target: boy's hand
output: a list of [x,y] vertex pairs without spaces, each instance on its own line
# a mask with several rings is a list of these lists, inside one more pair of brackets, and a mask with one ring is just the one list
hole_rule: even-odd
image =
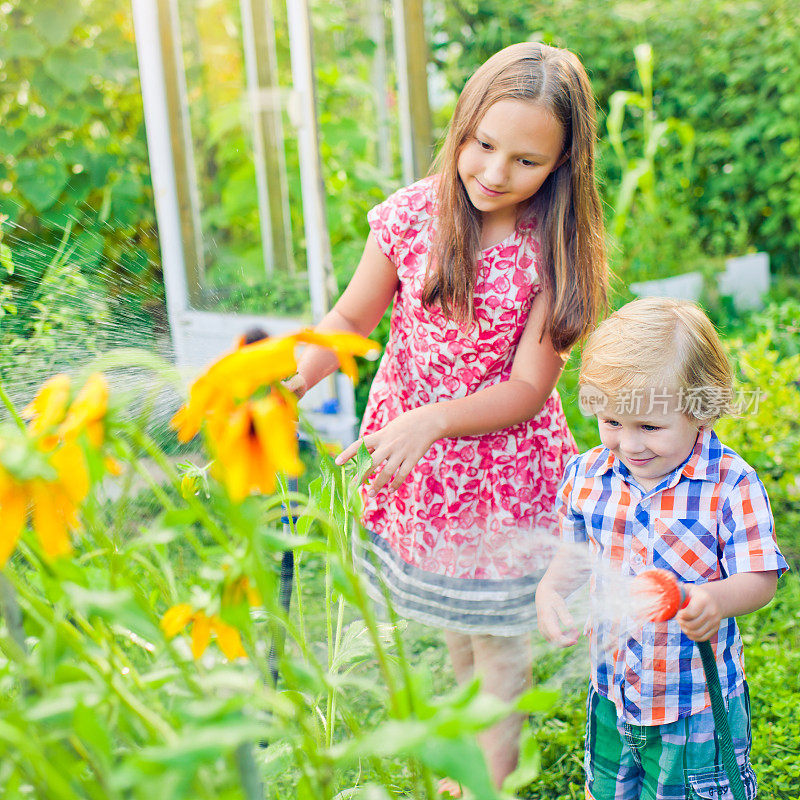
[[555,591],[540,584],[536,594],[537,623],[540,631],[547,641],[555,643],[562,647],[575,645],[580,635],[573,618],[562,597]]
[[721,624],[722,616],[718,603],[713,592],[708,591],[705,585],[692,585],[690,592],[690,600],[686,607],[677,613],[675,618],[688,638],[697,642],[708,640],[717,632]]

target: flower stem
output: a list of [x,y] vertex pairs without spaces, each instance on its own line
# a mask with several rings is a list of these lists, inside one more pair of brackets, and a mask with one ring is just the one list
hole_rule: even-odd
[[0,381],[0,400],[6,408],[18,427],[22,432],[26,431],[25,423],[11,400],[7,394],[3,385],[2,381]]

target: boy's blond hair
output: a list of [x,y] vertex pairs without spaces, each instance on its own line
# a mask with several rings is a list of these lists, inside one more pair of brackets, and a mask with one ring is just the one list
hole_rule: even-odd
[[611,315],[589,337],[583,351],[579,383],[581,387],[591,386],[603,393],[610,401],[619,404],[621,396],[638,391],[663,392],[682,398],[681,411],[702,424],[712,424],[731,409],[732,391],[732,372],[720,339],[713,325],[704,312],[694,303],[666,298],[651,297],[630,302]]

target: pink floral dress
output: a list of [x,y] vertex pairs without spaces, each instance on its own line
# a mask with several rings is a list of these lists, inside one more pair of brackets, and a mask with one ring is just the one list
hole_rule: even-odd
[[[356,551],[360,564],[371,580],[372,595],[380,601],[388,588],[395,609],[404,616],[459,631],[515,635],[535,626],[533,595],[553,544],[549,535],[558,531],[554,503],[567,460],[577,451],[555,390],[535,419],[490,434],[437,440],[396,492],[380,491],[373,499],[364,494],[363,520],[372,546]],[[436,175],[396,192],[367,214],[371,231],[385,255],[396,265],[400,284],[393,305],[389,340],[371,389],[361,429],[363,435],[379,429],[403,412],[422,405],[463,397],[507,379],[534,296],[541,289],[536,267],[539,249],[534,218],[520,223],[512,235],[482,252],[474,294],[475,320],[464,326],[445,317],[438,308],[424,307],[421,296],[435,220]]]

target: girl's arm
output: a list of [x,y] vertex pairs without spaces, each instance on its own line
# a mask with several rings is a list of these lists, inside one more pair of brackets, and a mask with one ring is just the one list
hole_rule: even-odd
[[[369,234],[361,259],[347,287],[332,309],[315,327],[318,331],[343,331],[356,333],[368,337],[378,324],[396,292],[398,281],[396,267],[382,252],[374,236]],[[308,345],[303,351],[298,361],[298,373],[285,382],[286,387],[301,397],[313,386],[338,368],[337,358],[329,349]]]
[[689,604],[674,617],[687,637],[695,641],[703,641],[712,637],[718,630],[722,619],[734,617],[753,612],[768,604],[775,595],[778,577],[777,570],[761,572],[748,572],[738,573],[722,580],[691,586]]
[[[371,495],[387,484],[390,491],[395,490],[405,479],[413,467],[435,441],[441,438],[483,434],[502,429],[528,420],[539,412],[555,387],[566,359],[555,351],[544,328],[546,313],[546,299],[541,292],[535,298],[516,353],[509,379],[462,398],[434,403],[413,409],[394,419],[383,428],[364,438],[364,444],[371,453],[375,467],[382,468],[370,487]],[[360,439],[344,450],[335,461],[340,465],[354,456],[360,444]]]

